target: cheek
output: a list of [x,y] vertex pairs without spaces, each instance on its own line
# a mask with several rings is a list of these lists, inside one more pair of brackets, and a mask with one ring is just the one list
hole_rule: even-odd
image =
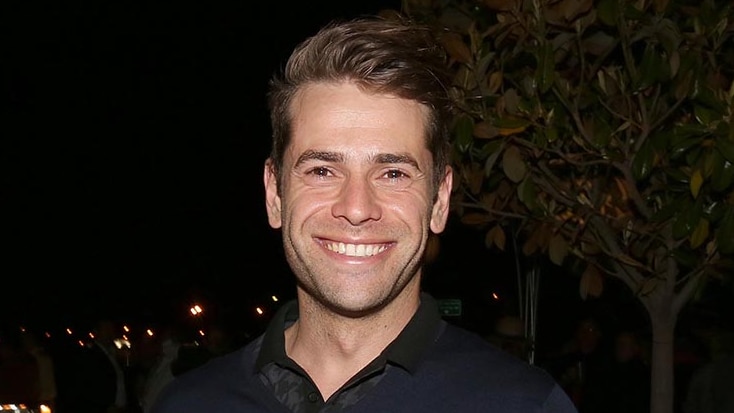
[[313,191],[292,191],[287,197],[283,199],[282,206],[285,213],[284,219],[293,222],[303,222],[309,217],[315,215],[319,212],[327,208],[330,203],[328,194],[312,192]]
[[417,195],[407,196],[388,198],[383,204],[388,211],[390,211],[393,216],[398,217],[412,226],[421,226],[430,225],[432,214],[432,205],[427,198]]

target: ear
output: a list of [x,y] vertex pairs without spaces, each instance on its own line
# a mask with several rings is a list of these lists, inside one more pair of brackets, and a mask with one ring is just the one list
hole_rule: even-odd
[[278,193],[278,186],[277,173],[274,165],[271,159],[269,158],[265,161],[263,178],[265,190],[265,197],[266,209],[269,223],[272,228],[280,228],[282,224],[281,209],[281,199]]
[[453,174],[451,166],[447,166],[443,178],[440,183],[436,198],[433,205],[430,224],[431,231],[436,234],[441,233],[445,228],[448,219],[450,199],[453,181]]

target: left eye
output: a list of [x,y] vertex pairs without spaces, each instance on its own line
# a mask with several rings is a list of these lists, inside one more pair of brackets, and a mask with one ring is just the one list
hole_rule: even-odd
[[403,172],[399,170],[390,170],[385,173],[385,177],[389,179],[398,179],[403,178],[408,176]]
[[324,177],[329,176],[330,172],[328,168],[322,167],[317,167],[310,170],[309,173],[316,176],[320,177]]

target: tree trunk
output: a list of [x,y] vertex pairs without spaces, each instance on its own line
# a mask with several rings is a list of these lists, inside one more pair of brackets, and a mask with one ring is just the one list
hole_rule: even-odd
[[674,333],[677,316],[672,314],[673,309],[656,309],[658,314],[651,314],[652,339],[651,370],[651,386],[650,413],[674,413]]

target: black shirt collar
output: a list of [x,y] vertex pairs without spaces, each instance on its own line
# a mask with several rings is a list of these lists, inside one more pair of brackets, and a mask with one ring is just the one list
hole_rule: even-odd
[[[385,358],[387,362],[398,365],[410,372],[414,372],[424,352],[438,337],[443,329],[443,324],[436,301],[427,293],[422,293],[419,308],[404,329],[398,336],[383,352],[381,356]],[[259,372],[265,365],[274,362],[289,366],[292,362],[286,354],[285,349],[284,329],[298,319],[298,308],[296,300],[292,300],[283,305],[276,313],[265,331],[262,344],[255,367]]]

